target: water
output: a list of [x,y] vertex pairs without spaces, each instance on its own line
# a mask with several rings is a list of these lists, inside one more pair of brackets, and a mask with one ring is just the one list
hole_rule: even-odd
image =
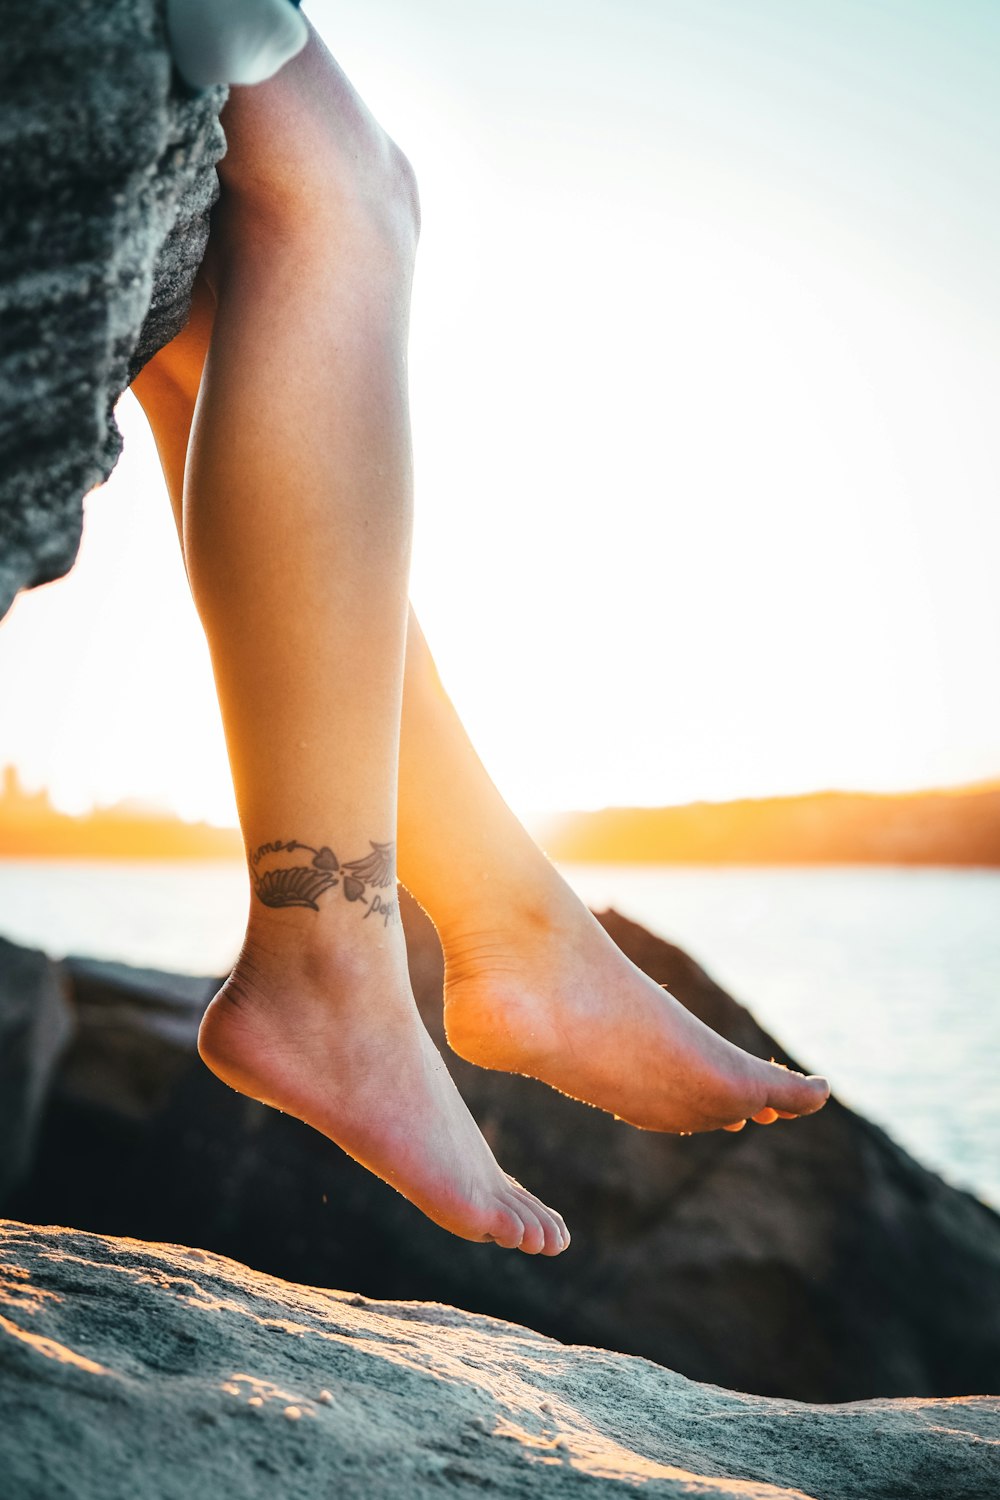
[[[1000,871],[881,868],[769,869],[574,865],[563,872],[594,908],[610,905],[684,947],[806,1066],[828,1074],[841,1098],[884,1126],[920,1160],[1000,1207]],[[248,886],[242,865],[227,863],[17,862],[0,862],[0,932],[57,956],[74,952],[189,973],[224,973],[239,949]]]

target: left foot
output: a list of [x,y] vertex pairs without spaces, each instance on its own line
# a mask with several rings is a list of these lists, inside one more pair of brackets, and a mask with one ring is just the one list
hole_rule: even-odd
[[325,939],[298,920],[308,913],[291,908],[262,917],[255,913],[235,969],[204,1014],[198,1047],[205,1064],[232,1088],[308,1123],[409,1199],[432,1220],[458,1236],[536,1254],[559,1255],[570,1242],[561,1218],[500,1169],[420,1021],[409,985],[401,930],[367,931],[349,908],[326,919]]
[[487,921],[441,932],[445,958],[445,1023],[449,1044],[461,1057],[486,1068],[529,1075],[640,1128],[680,1134],[738,1127],[751,1117],[766,1125],[781,1116],[807,1115],[820,1110],[831,1092],[825,1078],[804,1076],[752,1056],[715,1033],[628,960],[553,869],[542,897],[529,903],[494,897]]

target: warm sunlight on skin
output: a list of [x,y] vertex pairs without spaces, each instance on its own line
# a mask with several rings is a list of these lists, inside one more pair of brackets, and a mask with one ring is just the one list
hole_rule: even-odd
[[[840,786],[893,789],[980,780],[1000,768],[1000,703],[992,692],[1000,637],[998,462],[993,407],[1000,379],[999,211],[1000,109],[993,83],[1000,44],[997,19],[983,4],[796,7],[787,1],[619,0],[590,7],[427,3],[314,1],[310,16],[418,167],[424,212],[411,357],[418,493],[412,592],[450,692],[498,783],[517,810],[669,803]],[[235,814],[207,658],[185,585],[153,448],[132,399],[120,408],[127,453],[111,483],[89,501],[85,554],[71,579],[21,599],[0,632],[0,755],[69,810],[131,796],[225,823]]]

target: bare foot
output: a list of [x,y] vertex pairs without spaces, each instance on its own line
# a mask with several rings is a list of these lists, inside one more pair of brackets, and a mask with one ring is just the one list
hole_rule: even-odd
[[421,1022],[409,986],[402,935],[387,933],[384,946],[317,954],[298,927],[275,923],[273,931],[246,944],[234,971],[205,1013],[198,1044],[204,1062],[231,1087],[307,1122],[404,1195],[436,1223],[462,1238],[556,1256],[570,1243],[563,1221],[500,1169]]
[[745,1053],[710,1029],[627,959],[555,871],[530,902],[492,893],[489,924],[442,932],[446,962],[445,1021],[449,1043],[459,1055],[482,1067],[530,1075],[641,1128],[683,1134],[722,1128],[737,1130],[751,1117],[762,1124],[818,1111],[830,1096],[826,1079],[803,1076]]

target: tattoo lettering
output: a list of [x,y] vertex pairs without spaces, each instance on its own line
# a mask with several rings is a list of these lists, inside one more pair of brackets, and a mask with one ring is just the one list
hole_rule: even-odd
[[[370,841],[370,853],[357,859],[340,862],[329,846],[314,847],[296,840],[279,840],[260,845],[251,855],[250,870],[254,893],[262,903],[273,908],[295,906],[319,910],[319,898],[328,891],[339,887],[346,901],[366,906],[365,919],[378,914],[386,927],[400,921],[398,898],[378,894],[395,886],[395,844]],[[305,855],[313,856],[307,864],[302,861]]]
[[370,901],[368,910],[363,920],[367,920],[371,916],[377,914],[382,916],[384,928],[400,921],[399,902],[397,897],[386,901],[376,893]]

